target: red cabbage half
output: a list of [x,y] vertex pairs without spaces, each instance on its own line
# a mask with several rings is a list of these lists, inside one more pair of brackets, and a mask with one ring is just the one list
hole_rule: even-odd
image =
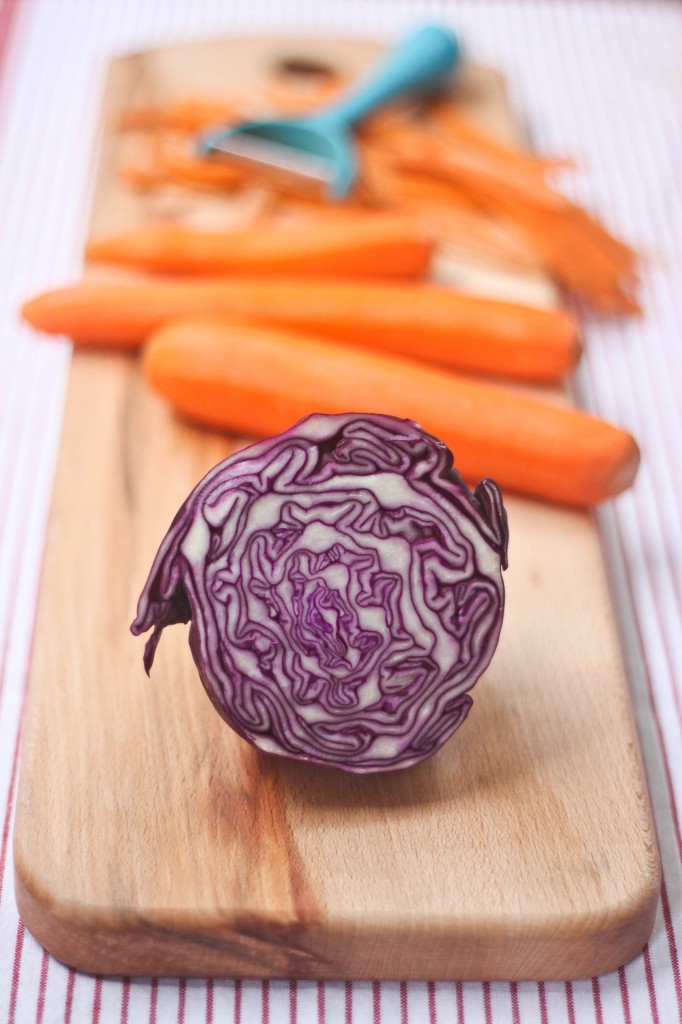
[[363,773],[408,767],[432,755],[464,720],[472,703],[469,691],[490,662],[500,634],[505,599],[501,571],[506,566],[507,522],[497,484],[485,479],[471,493],[455,470],[450,449],[412,422],[382,415],[310,415],[284,433],[235,453],[207,474],[179,510],[159,550],[139,602],[132,632],[137,635],[155,627],[145,649],[144,664],[149,673],[163,628],[191,620],[189,643],[204,686],[217,711],[245,739],[267,753]]

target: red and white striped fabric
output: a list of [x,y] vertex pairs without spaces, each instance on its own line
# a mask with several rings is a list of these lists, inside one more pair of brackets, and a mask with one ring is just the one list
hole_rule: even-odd
[[[254,0],[240,5],[210,0],[0,0],[0,578],[0,1022],[227,1021],[240,1022],[395,1022],[639,1024],[682,1021],[682,986],[678,951],[682,943],[682,745],[682,465],[682,362],[678,353],[682,328],[682,6],[655,0],[461,0]],[[634,702],[662,853],[664,884],[654,932],[642,955],[616,973],[579,982],[470,984],[316,983],[101,979],[75,974],[49,957],[19,923],[13,895],[11,839],[35,599],[69,357],[69,346],[41,339],[18,322],[16,310],[25,295],[67,278],[77,271],[96,119],[106,60],[116,52],[217,32],[319,30],[391,38],[425,16],[450,21],[464,36],[471,53],[504,69],[538,148],[574,154],[588,173],[574,181],[574,194],[593,207],[616,230],[651,255],[644,281],[645,318],[639,322],[589,324],[585,365],[578,384],[585,405],[630,429],[641,442],[644,459],[636,487],[598,515],[623,625]]]

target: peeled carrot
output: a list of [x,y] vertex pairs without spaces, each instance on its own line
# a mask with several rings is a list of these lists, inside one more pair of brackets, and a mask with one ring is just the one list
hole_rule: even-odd
[[176,225],[162,224],[143,225],[112,237],[91,240],[86,247],[86,259],[95,262],[114,263],[154,271],[183,274],[258,274],[266,275],[299,274],[309,277],[420,277],[428,271],[433,243],[414,219],[368,213],[348,220],[294,227],[273,226],[224,232],[195,230]]
[[615,495],[632,484],[640,460],[636,442],[627,432],[582,412],[508,388],[472,380],[391,355],[352,351],[337,343],[265,327],[218,320],[204,319],[169,325],[154,335],[144,353],[144,371],[148,382],[186,416],[205,425],[251,436],[267,436],[281,431],[308,413],[378,412],[414,419],[453,449],[457,467],[470,482],[490,475],[505,489],[570,506],[585,507]]
[[23,317],[40,330],[69,336],[78,344],[136,347],[155,329],[175,320],[203,316],[224,316],[244,322],[262,322],[335,338],[363,347],[390,351],[476,373],[537,381],[559,380],[574,364],[579,353],[574,323],[564,311],[540,309],[459,293],[448,287],[427,284],[247,279],[232,281],[176,279],[150,282],[112,282],[84,280],[74,286],[41,295],[24,305]]

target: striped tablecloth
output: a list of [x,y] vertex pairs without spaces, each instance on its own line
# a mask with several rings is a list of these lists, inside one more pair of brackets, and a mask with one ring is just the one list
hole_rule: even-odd
[[[430,2],[415,0],[171,0],[0,0],[0,1022],[156,1021],[313,1022],[460,1022],[672,1024],[682,1019],[682,991],[678,947],[682,941],[682,841],[678,809],[682,796],[682,358],[682,6],[671,2],[595,0]],[[616,973],[579,982],[467,984],[316,983],[103,979],[75,974],[44,953],[18,920],[13,891],[11,846],[31,631],[69,357],[69,345],[41,339],[18,321],[17,308],[26,295],[77,273],[97,115],[106,60],[118,52],[217,32],[321,30],[391,38],[425,16],[448,21],[464,35],[471,53],[504,69],[538,148],[575,155],[586,172],[574,176],[572,192],[650,256],[643,288],[644,320],[588,324],[586,358],[578,384],[585,405],[631,430],[642,443],[643,465],[635,488],[599,514],[622,623],[634,702],[661,848],[664,882],[655,929],[642,955]]]

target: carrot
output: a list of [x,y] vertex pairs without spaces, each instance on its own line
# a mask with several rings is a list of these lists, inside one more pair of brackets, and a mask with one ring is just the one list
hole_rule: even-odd
[[79,344],[137,347],[153,330],[173,320],[208,315],[294,328],[366,347],[387,350],[476,373],[539,381],[558,380],[572,367],[579,353],[574,323],[564,311],[534,308],[460,293],[444,285],[253,279],[230,281],[177,279],[161,281],[121,282],[85,280],[73,286],[40,295],[26,304],[22,313],[31,325],[48,332],[69,335]]
[[414,419],[453,448],[457,467],[470,482],[490,475],[505,489],[565,505],[585,507],[615,495],[632,483],[640,460],[637,445],[629,433],[585,413],[507,388],[462,377],[398,357],[375,353],[352,351],[337,343],[265,327],[218,320],[203,319],[168,325],[153,336],[143,355],[146,380],[184,415],[205,425],[251,436],[265,436],[280,432],[308,413],[376,412]]
[[193,230],[178,225],[158,224],[144,225],[112,237],[92,240],[86,247],[86,259],[95,262],[114,263],[155,271],[184,274],[290,274],[318,277],[418,277],[425,274],[429,267],[432,244],[415,219],[366,213],[363,217],[323,224],[314,224],[298,227],[260,227],[226,232]]

